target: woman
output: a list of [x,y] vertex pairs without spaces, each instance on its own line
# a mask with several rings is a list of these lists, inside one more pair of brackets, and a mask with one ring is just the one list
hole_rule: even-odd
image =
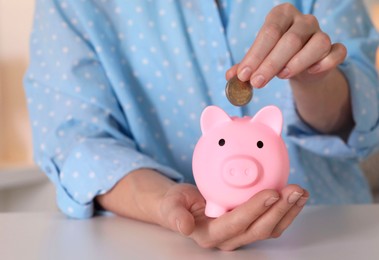
[[[217,1],[77,1],[41,1],[37,2],[34,28],[31,40],[32,58],[25,81],[33,130],[36,161],[56,185],[58,207],[68,216],[84,219],[93,215],[96,206],[123,216],[158,224],[191,237],[201,246],[231,250],[254,241],[280,236],[301,210],[308,199],[310,204],[368,203],[372,200],[368,185],[358,165],[358,160],[369,153],[378,143],[378,78],[374,65],[375,50],[378,45],[378,38],[361,1],[285,1]],[[244,204],[216,219],[204,217],[204,200],[194,185],[191,166],[193,148],[200,135],[199,116],[204,107],[211,104],[219,105],[230,115],[251,115],[267,104],[277,105],[284,113],[285,126],[283,136],[290,154],[290,184],[280,191],[266,190],[257,194]],[[253,102],[242,108],[232,106],[225,97],[224,88],[226,81],[235,75],[242,81],[250,81],[255,88]]]

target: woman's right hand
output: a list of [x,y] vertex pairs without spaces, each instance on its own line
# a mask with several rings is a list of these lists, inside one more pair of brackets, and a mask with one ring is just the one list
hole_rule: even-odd
[[210,218],[204,215],[205,202],[203,197],[195,186],[188,184],[174,184],[162,198],[160,202],[159,213],[160,219],[159,224],[178,232],[195,240],[201,247],[208,248],[217,248],[228,251],[232,250],[259,240],[279,237],[283,232],[292,222],[299,213],[305,204],[309,196],[307,191],[296,185],[289,185],[282,189],[279,193],[273,190],[265,190],[260,192],[243,204],[218,218]]

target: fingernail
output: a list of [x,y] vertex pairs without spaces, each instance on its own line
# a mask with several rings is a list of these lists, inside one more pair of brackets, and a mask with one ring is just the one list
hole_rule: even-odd
[[267,207],[272,205],[277,201],[279,200],[279,197],[271,197],[265,201],[264,205]]
[[180,232],[183,236],[184,234],[181,229],[181,224],[179,220],[180,219],[176,219],[176,225],[179,232]]
[[265,78],[261,75],[257,75],[259,76],[256,76],[252,79],[250,83],[251,83],[252,86],[256,88],[260,88],[264,85],[265,81]]
[[252,72],[251,68],[249,67],[244,67],[238,74],[237,76],[239,80],[244,81],[242,82],[246,82],[249,79]]
[[309,74],[310,73],[314,73],[318,72],[321,68],[322,67],[318,64],[317,64],[313,66],[308,69]]
[[293,192],[288,198],[288,203],[291,204],[292,204],[299,200],[299,198],[304,194],[297,192]]
[[301,197],[297,202],[297,204],[296,202],[297,206],[302,207],[305,205],[308,199],[308,197]]
[[278,77],[283,78],[287,78],[289,76],[290,72],[288,68],[286,66],[278,75]]

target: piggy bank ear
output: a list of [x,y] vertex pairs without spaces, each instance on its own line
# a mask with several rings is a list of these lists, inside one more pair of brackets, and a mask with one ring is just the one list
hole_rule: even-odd
[[276,134],[280,135],[282,130],[283,118],[281,110],[278,107],[274,106],[266,106],[257,112],[255,116],[250,120],[253,122],[258,122],[266,125],[272,129],[273,129]]
[[200,121],[201,121],[201,129],[202,133],[206,133],[208,130],[213,128],[221,123],[225,123],[226,122],[231,121],[231,118],[220,108],[216,106],[208,106],[203,110]]

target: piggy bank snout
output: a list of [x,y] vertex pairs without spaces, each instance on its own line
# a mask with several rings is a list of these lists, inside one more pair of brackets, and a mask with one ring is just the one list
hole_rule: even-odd
[[222,171],[223,179],[228,185],[240,188],[242,188],[253,185],[258,179],[260,174],[260,167],[258,162],[254,158],[243,156],[238,157],[234,157],[225,161]]

